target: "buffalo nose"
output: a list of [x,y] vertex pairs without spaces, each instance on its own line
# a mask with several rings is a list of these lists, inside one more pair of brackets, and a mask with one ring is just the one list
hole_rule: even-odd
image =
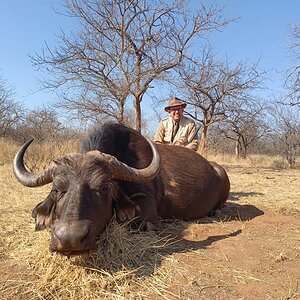
[[89,231],[88,223],[81,223],[81,222],[77,224],[58,223],[54,226],[52,236],[52,240],[53,250],[63,252],[67,252],[84,250],[87,247],[86,242]]

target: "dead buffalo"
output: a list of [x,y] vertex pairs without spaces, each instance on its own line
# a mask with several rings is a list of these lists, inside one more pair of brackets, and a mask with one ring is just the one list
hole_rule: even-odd
[[136,224],[144,224],[149,229],[155,228],[159,218],[168,219],[173,218],[185,220],[196,219],[210,214],[225,203],[229,193],[230,185],[225,169],[215,163],[211,163],[192,150],[182,147],[166,145],[155,145],[134,130],[118,124],[107,123],[91,132],[82,143],[80,152],[67,154],[55,160],[44,170],[38,173],[29,172],[24,165],[24,155],[32,140],[23,145],[14,158],[13,167],[15,177],[26,187],[38,187],[52,182],[52,188],[46,199],[35,207],[32,214],[36,221],[36,231],[51,227],[51,242],[50,249],[69,255],[96,248],[97,237],[103,232],[115,212],[118,222],[135,219]]

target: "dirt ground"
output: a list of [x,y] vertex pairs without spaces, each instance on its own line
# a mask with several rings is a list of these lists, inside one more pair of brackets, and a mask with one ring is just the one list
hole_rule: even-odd
[[[103,299],[226,299],[300,299],[300,170],[284,170],[278,171],[246,166],[226,165],[231,182],[231,194],[227,205],[218,217],[201,219],[195,222],[162,223],[162,230],[167,234],[177,237],[177,242],[159,249],[155,256],[148,258],[152,269],[141,278],[133,277],[137,284],[133,285],[135,289],[143,280],[147,280],[148,288],[147,293],[138,293],[129,289],[124,293],[120,290],[119,294],[106,295]],[[0,223],[1,234],[0,279],[0,299],[59,299],[59,297],[50,293],[45,297],[35,293],[27,294],[23,292],[40,276],[33,272],[34,268],[28,266],[28,260],[22,264],[22,259],[16,250],[21,242],[29,249],[36,241],[37,233],[33,233],[33,222],[30,218],[30,212],[37,200],[43,198],[44,190],[32,190],[28,191],[17,184],[7,167],[1,167],[0,184],[2,195]],[[44,245],[39,245],[45,256],[50,255]],[[89,299],[102,299],[98,295]],[[26,196],[28,203],[21,200]],[[31,264],[37,263],[32,257]],[[34,234],[35,238],[30,237]]]
[[[295,299],[300,298],[299,288],[300,270],[299,228],[300,228],[299,216],[291,215],[275,214],[269,211],[257,209],[248,205],[239,205],[235,207],[230,207],[230,211],[237,209],[238,220],[219,222],[192,224],[185,230],[183,237],[188,241],[182,242],[182,250],[166,260],[165,264],[171,264],[174,271],[173,276],[172,292],[179,295],[179,299]],[[194,252],[185,256],[186,250]]]

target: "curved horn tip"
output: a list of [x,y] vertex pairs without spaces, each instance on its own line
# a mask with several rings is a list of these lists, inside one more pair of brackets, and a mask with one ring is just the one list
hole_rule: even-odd
[[154,143],[150,140],[146,138],[147,141],[152,151],[153,156],[151,162],[149,166],[143,169],[137,169],[129,166],[117,160],[115,160],[115,169],[117,172],[115,173],[115,177],[119,179],[125,180],[138,183],[143,183],[148,182],[155,178],[159,172],[160,170],[160,156],[158,151]]
[[33,173],[28,171],[26,168],[24,164],[24,156],[27,149],[34,139],[32,139],[23,144],[22,146],[16,154],[13,161],[13,171],[15,176],[20,183],[25,186],[30,187],[35,187],[44,185],[51,182],[52,180],[51,168],[48,168],[41,172],[37,173]]
[[13,165],[16,166],[20,163],[20,159],[23,159],[25,153],[30,144],[35,140],[33,139],[29,140],[27,142],[23,144],[16,154],[13,161]]

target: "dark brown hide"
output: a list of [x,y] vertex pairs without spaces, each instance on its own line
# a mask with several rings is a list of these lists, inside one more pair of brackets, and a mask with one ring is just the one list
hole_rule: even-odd
[[222,184],[222,188],[220,190],[220,203],[214,208],[218,209],[223,207],[229,196],[230,186],[230,182],[227,174],[225,169],[221,166],[215,162],[211,161],[209,162],[217,172],[218,175],[221,180]]
[[215,163],[211,164],[205,159],[194,151],[181,147],[165,145],[157,145],[161,157],[162,165],[160,175],[161,180],[163,185],[164,195],[160,203],[158,210],[160,217],[165,218],[176,218],[185,220],[194,219],[209,215],[215,209],[223,205],[228,197],[230,186],[228,177],[224,169]]

